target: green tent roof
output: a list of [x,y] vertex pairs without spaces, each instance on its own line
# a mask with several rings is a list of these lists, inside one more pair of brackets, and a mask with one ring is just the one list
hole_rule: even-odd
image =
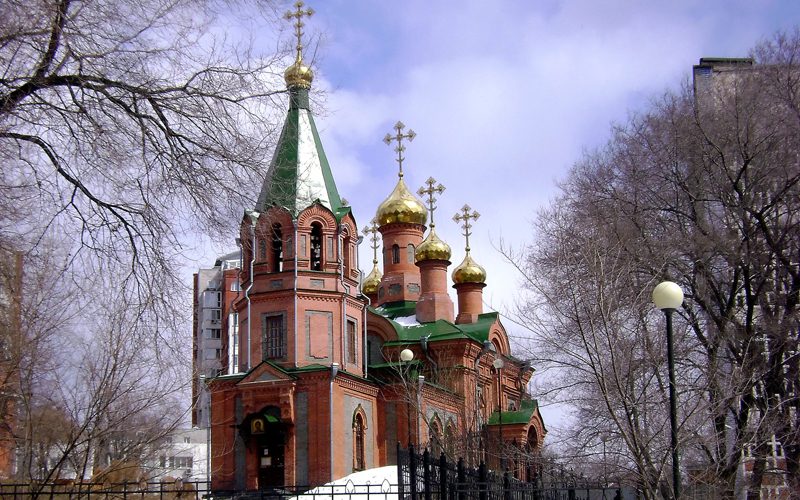
[[308,90],[300,88],[291,88],[290,93],[290,106],[282,132],[259,195],[255,210],[262,213],[273,205],[286,208],[294,216],[317,201],[332,211],[339,221],[350,211],[349,207],[343,207],[308,103]]

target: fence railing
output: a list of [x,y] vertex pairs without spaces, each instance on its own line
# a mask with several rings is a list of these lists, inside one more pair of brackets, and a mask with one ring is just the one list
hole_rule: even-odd
[[533,479],[527,482],[516,479],[509,470],[502,473],[490,471],[482,461],[477,468],[467,466],[461,458],[455,465],[448,461],[443,453],[435,458],[426,450],[420,455],[411,444],[407,450],[398,445],[397,451],[398,463],[398,490],[400,498],[414,500],[601,500],[636,500],[639,496],[637,489],[629,486],[618,486],[610,487],[568,472],[561,468],[545,467],[543,463],[534,464],[532,470],[526,471],[526,477]]
[[204,481],[183,481],[179,479],[173,482],[157,482],[111,483],[69,482],[45,483],[40,484],[36,481],[26,484],[0,484],[0,500],[201,500],[210,496],[209,483]]

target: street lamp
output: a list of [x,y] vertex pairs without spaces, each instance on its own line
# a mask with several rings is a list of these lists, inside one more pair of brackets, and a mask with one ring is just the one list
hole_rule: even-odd
[[499,422],[499,449],[500,467],[502,471],[504,469],[503,448],[503,438],[502,415],[502,376],[501,371],[504,366],[504,362],[498,352],[498,357],[493,361],[493,365],[498,375],[498,400]]
[[[411,424],[410,413],[410,394],[406,394],[407,412],[407,424],[408,438],[407,445],[410,447],[412,440]],[[405,348],[400,353],[400,360],[405,363],[408,363],[413,360],[414,355],[412,350]],[[408,376],[403,376],[404,382],[408,383]]]
[[674,367],[673,336],[672,315],[681,305],[683,301],[683,293],[680,287],[673,282],[665,281],[656,286],[653,292],[653,300],[656,307],[665,313],[666,320],[670,398],[671,446],[673,466],[673,484],[674,498],[678,500],[680,496],[680,476],[678,452],[676,385]]

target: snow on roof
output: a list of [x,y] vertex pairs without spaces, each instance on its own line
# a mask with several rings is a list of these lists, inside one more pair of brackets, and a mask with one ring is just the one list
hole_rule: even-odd
[[420,326],[420,323],[417,321],[416,316],[408,316],[404,317],[398,317],[392,320],[404,327],[416,326]]
[[338,499],[355,500],[397,500],[397,488],[398,478],[396,465],[370,469],[354,473],[311,490],[306,494],[295,497],[291,500],[334,500]]

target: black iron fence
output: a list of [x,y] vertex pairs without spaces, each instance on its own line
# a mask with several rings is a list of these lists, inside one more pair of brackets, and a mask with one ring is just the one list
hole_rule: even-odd
[[209,483],[202,481],[183,481],[179,479],[173,482],[149,482],[145,481],[125,483],[99,483],[67,481],[52,483],[39,483],[35,481],[25,484],[0,484],[0,500],[201,500],[209,497]]
[[406,451],[398,445],[398,486],[399,498],[414,500],[615,500],[634,500],[640,497],[635,487],[604,485],[571,473],[561,468],[546,467],[546,462],[534,463],[523,473],[529,481],[516,479],[509,470],[502,473],[491,471],[482,463],[476,468],[467,466],[461,458],[456,464],[448,462],[444,454],[435,458],[426,450],[421,454],[415,451],[412,444]]
[[294,500],[635,500],[640,498],[636,488],[628,486],[606,486],[571,473],[553,463],[538,460],[528,463],[524,471],[517,471],[526,481],[515,478],[511,472],[499,473],[489,470],[483,463],[476,467],[467,466],[462,459],[455,463],[449,462],[443,454],[435,458],[426,450],[421,454],[412,447],[403,450],[398,444],[397,481],[384,480],[377,484],[358,485],[348,480],[344,484],[326,485],[313,488],[293,486],[256,490],[209,490],[209,483],[177,480],[173,482],[147,482],[115,484],[103,483],[68,482],[54,484],[0,484],[0,500]]

